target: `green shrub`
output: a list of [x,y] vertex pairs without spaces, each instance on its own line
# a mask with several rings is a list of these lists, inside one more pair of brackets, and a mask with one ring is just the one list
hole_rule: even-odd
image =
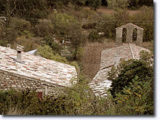
[[66,58],[63,57],[58,54],[54,51],[53,52],[52,48],[46,45],[44,46],[40,46],[38,49],[38,54],[45,58],[57,61],[59,62],[68,63],[68,60],[67,62]]
[[44,19],[40,20],[39,21],[39,25],[38,23],[35,27],[35,31],[37,35],[43,37],[48,35],[52,35],[53,33],[53,26],[50,20]]
[[129,8],[136,9],[140,7],[145,5],[148,6],[153,6],[153,0],[129,0]]
[[144,36],[143,40],[146,42],[149,41],[153,41],[154,39],[154,12],[153,8],[147,7],[143,7],[139,10],[141,10],[139,13],[135,14],[132,18],[133,23],[134,23],[139,26],[143,28],[144,30]]
[[60,13],[54,12],[53,14],[49,15],[49,17],[51,20],[55,31],[53,32],[57,33],[57,34],[62,36],[66,34],[70,28],[74,26],[79,24],[77,20],[72,16],[64,13]]
[[6,45],[7,43],[6,39],[5,41],[4,39],[5,35],[5,31],[6,29],[4,20],[1,20],[0,18],[0,45]]
[[97,31],[92,31],[90,32],[88,37],[89,41],[94,42],[100,41],[99,40],[100,37]]
[[5,31],[6,34],[4,40],[5,38],[7,42],[8,40],[8,43],[14,43],[17,37],[25,34],[26,31],[30,31],[31,30],[31,26],[30,22],[20,18],[12,17],[9,22],[9,24]]
[[97,24],[96,25],[96,30],[99,32],[104,32],[104,35],[105,37],[115,39],[116,33],[115,35],[116,31],[115,28],[125,24],[130,23],[128,22],[132,20],[131,19],[128,12],[126,10],[122,10],[120,9],[118,10],[114,13],[115,14],[101,16],[98,20]]
[[10,44],[15,42],[16,39],[18,35],[18,32],[11,28],[6,28],[4,37],[3,38],[4,41],[6,41],[6,43],[10,43]]
[[[114,73],[109,75],[112,75],[108,78],[111,78],[111,76],[117,76],[113,78],[112,79],[112,83],[111,88],[112,86],[111,93],[115,98],[115,96],[116,94],[121,93],[124,87],[129,87],[130,82],[132,82],[132,81],[135,77],[136,76],[140,79],[137,79],[141,82],[147,82],[145,81],[153,79],[153,63],[152,65],[151,61],[150,60],[152,59],[150,55],[149,57],[148,54],[145,54],[143,52],[140,60],[132,60],[124,61],[118,66],[117,70],[113,70],[117,72],[115,72],[111,71]],[[146,58],[147,58],[147,59],[145,60],[143,59]],[[149,62],[148,63],[147,60],[148,59]]]
[[76,7],[74,8],[77,9],[77,10],[81,8],[80,7],[85,5],[86,0],[71,0],[72,4]]
[[25,30],[30,30],[31,28],[31,26],[30,22],[20,18],[13,17],[10,19],[9,26],[8,27],[17,31],[21,32]]
[[56,35],[57,36],[64,40],[69,41],[71,42],[71,46],[74,50],[74,53],[73,58],[76,59],[78,58],[76,58],[78,47],[80,46],[85,42],[85,38],[86,36],[82,34],[81,26],[78,20],[76,19],[72,16],[64,13],[60,13],[54,12],[54,14],[51,14],[49,17],[51,20],[55,31],[54,31]]
[[62,8],[64,6],[68,5],[71,0],[47,0],[47,3],[49,7],[54,8]]
[[101,3],[101,0],[87,0],[88,4],[91,8],[95,10],[100,7]]
[[81,61],[83,55],[84,49],[81,47],[79,47],[77,51],[77,60],[80,61]]
[[17,37],[15,41],[12,45],[13,48],[16,48],[17,44],[19,44],[23,46],[24,46],[24,51],[26,52],[34,49],[38,49],[37,48],[39,45],[38,41],[39,42],[40,42],[39,39],[40,38],[28,37],[33,35],[29,35],[32,33],[26,31],[27,33],[27,35],[22,35],[24,36]]
[[102,32],[104,32],[105,37],[110,38],[114,38],[115,36],[115,31],[116,21],[113,15],[108,15],[101,17],[98,21],[96,27],[97,31]]
[[[141,81],[141,79],[136,76],[135,77],[128,87],[123,88],[122,93],[119,93],[115,96],[117,96],[115,99],[117,103],[117,107],[120,107],[119,112],[124,115],[132,114],[133,115],[153,115],[154,113],[154,105],[153,86],[153,79]],[[138,80],[139,78],[140,80]]]
[[110,90],[113,97],[112,99],[113,103],[112,102],[112,107],[107,110],[106,113],[112,115],[153,115],[154,113],[154,86],[153,63],[152,55],[148,52],[142,51],[140,54],[140,60],[130,60],[121,62],[121,63],[117,68],[113,68],[109,74],[109,78],[107,78],[112,80],[111,90],[110,88]]
[[54,37],[50,36],[45,36],[43,40],[44,40],[45,44],[51,47],[54,52],[55,53],[61,54],[60,53],[62,49],[62,46],[55,42],[55,37],[53,36]]
[[115,22],[115,27],[118,27],[122,25],[126,24],[130,22],[134,22],[133,18],[132,20],[131,18],[128,11],[125,9],[120,9],[116,11],[113,15],[113,19]]
[[32,19],[36,20],[40,18],[43,18],[47,16],[48,12],[47,7],[48,9],[47,2],[46,0],[11,0],[7,1],[5,0],[1,0],[0,3],[1,4],[0,7],[0,13],[8,17],[14,16],[18,16],[24,18],[25,18],[30,21],[32,21]]
[[20,110],[20,114],[27,115],[90,115],[95,114],[96,110],[97,107],[99,111],[101,109],[97,104],[95,101],[99,101],[98,100],[94,95],[86,83],[87,82],[86,78],[82,77],[80,77],[79,83],[75,85],[71,88],[67,88],[63,91],[65,91],[65,94],[62,94],[57,97],[51,96],[46,96],[41,99],[38,98],[35,91],[27,91],[29,90],[23,91],[0,91],[0,107],[1,105],[0,113],[6,114],[10,112],[7,111],[10,111],[10,108],[16,108],[19,112]]
[[96,25],[96,23],[87,23],[89,24],[85,24],[81,27],[84,29],[94,29]]
[[122,8],[123,9],[128,7],[129,3],[129,1],[127,0],[107,0],[108,4],[108,7],[113,9]]

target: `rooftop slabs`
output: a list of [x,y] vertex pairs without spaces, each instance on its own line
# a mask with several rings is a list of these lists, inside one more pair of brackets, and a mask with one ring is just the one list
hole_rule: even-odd
[[76,79],[77,73],[75,67],[70,65],[66,64],[51,60],[49,60],[39,56],[35,56],[28,53],[22,52],[22,62],[16,62],[17,56],[17,51],[13,49],[6,47],[4,47],[0,46],[0,70],[2,70],[25,76],[28,77],[35,78],[35,79],[44,81],[59,85],[67,87],[71,87],[74,79],[76,83],[75,77]]

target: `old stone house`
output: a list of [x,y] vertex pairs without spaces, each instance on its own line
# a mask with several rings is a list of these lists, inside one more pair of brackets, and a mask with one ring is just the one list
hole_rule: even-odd
[[75,67],[70,65],[51,60],[46,59],[42,57],[33,55],[22,51],[23,49],[21,46],[17,47],[17,50],[12,49],[9,47],[4,47],[0,46],[0,90],[7,90],[11,88],[18,90],[23,90],[28,89],[35,90],[44,94],[45,95],[57,95],[66,87],[72,87],[72,85],[77,82],[76,81],[77,73]]
[[142,51],[151,52],[148,49],[138,46],[132,43],[123,43],[123,44],[117,47],[115,47],[103,50],[101,53],[101,59],[100,68],[99,70],[93,79],[89,84],[91,88],[95,94],[96,96],[100,96],[104,97],[107,96],[106,90],[107,91],[110,87],[112,82],[106,78],[108,78],[108,73],[111,69],[113,66],[117,66],[120,62],[121,59],[125,60],[134,59],[139,59],[140,57],[139,53]]

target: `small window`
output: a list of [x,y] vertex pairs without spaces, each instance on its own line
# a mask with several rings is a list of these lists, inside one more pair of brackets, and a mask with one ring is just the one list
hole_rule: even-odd
[[126,28],[123,28],[122,35],[122,42],[125,43],[126,43],[127,30]]
[[133,42],[136,42],[137,38],[137,29],[136,27],[133,31],[133,35],[132,38]]

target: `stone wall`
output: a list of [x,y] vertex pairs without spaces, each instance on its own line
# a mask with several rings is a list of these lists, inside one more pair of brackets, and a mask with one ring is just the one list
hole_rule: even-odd
[[134,42],[133,39],[133,31],[136,30],[137,38],[135,42],[140,45],[143,41],[143,33],[144,29],[140,27],[138,27],[138,26],[131,23],[128,23],[128,24],[120,26],[121,27],[116,28],[116,42],[118,43],[122,43],[123,36],[123,32],[125,28],[127,31],[126,38],[125,42],[126,40],[126,43],[130,43]]
[[0,90],[7,90],[13,88],[11,89],[20,90],[26,90],[24,89],[36,90],[37,92],[41,92],[45,95],[56,95],[56,96],[63,92],[63,90],[65,87],[51,83],[44,81],[23,76],[13,73],[6,71],[0,70]]

